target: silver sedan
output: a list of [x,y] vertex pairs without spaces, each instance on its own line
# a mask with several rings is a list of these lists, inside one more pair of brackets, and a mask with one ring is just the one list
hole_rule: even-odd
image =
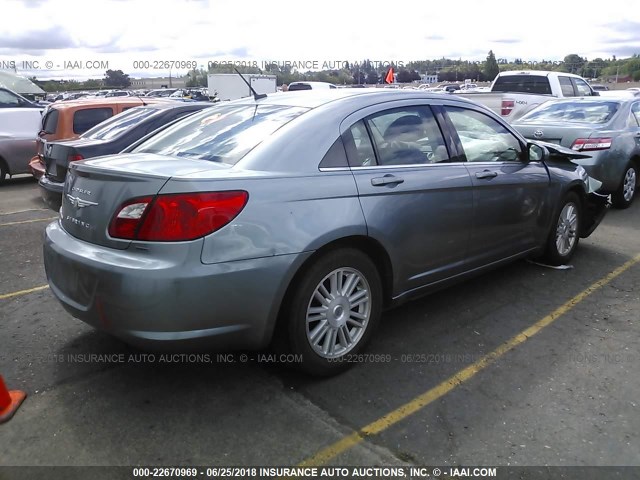
[[51,290],[74,317],[129,342],[153,348],[262,348],[274,341],[303,358],[302,369],[315,375],[333,374],[347,367],[349,355],[361,352],[373,334],[382,310],[519,258],[544,255],[549,263],[560,264],[569,261],[580,240],[594,230],[606,211],[607,198],[591,193],[601,185],[570,160],[584,155],[559,147],[529,143],[506,123],[485,108],[460,98],[407,90],[329,89],[321,91],[283,93],[221,104],[179,122],[121,154],[72,163],[66,180],[60,218],[45,229],[44,262]]
[[613,205],[618,208],[628,208],[635,197],[640,179],[639,173],[640,169],[640,97],[630,96],[623,96],[618,92],[605,92],[613,94],[607,96],[563,99],[546,102],[512,124],[516,129],[527,138],[542,140],[559,144],[579,152],[583,152],[589,156],[576,162],[587,170],[588,174],[603,182],[601,192],[612,195]]

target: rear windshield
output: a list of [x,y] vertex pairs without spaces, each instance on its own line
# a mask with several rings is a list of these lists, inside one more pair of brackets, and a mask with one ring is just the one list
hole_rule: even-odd
[[158,113],[158,108],[142,107],[135,107],[113,117],[95,126],[83,134],[82,137],[97,140],[111,140],[119,136],[126,131],[138,125],[138,123]]
[[196,158],[233,165],[269,136],[285,124],[308,110],[307,108],[269,105],[226,105],[206,109],[181,121],[147,140],[134,149],[133,152],[147,153]]
[[522,117],[518,123],[563,122],[594,124],[602,124],[610,121],[620,107],[620,103],[611,101],[605,102],[592,102],[577,101],[573,102],[562,102],[543,104]]
[[110,108],[90,108],[86,109],[78,110],[73,114],[73,129],[74,133],[79,134],[85,133],[88,130],[105,120],[113,116],[113,110]]
[[312,89],[311,85],[307,84],[293,84],[289,86],[288,91],[311,90]]
[[499,76],[496,80],[491,90],[493,92],[531,93],[536,94],[552,94],[548,78],[546,76],[536,75],[527,75],[511,75]]

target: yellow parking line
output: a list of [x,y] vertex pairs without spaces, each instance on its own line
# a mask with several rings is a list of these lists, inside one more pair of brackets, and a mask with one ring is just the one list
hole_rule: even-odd
[[438,385],[359,430],[343,438],[337,442],[321,450],[311,457],[303,461],[299,466],[312,466],[325,464],[332,459],[361,442],[368,436],[375,435],[381,432],[422,409],[470,379],[508,352],[526,341],[569,311],[594,292],[609,283],[614,279],[640,261],[640,254],[639,254],[594,283],[549,314],[501,345],[493,351],[483,357],[479,360],[453,375]]
[[35,211],[41,211],[50,210],[47,208],[41,208],[37,209],[28,209],[17,211],[10,212],[6,212],[0,213],[0,216],[14,215],[15,214],[30,212]]
[[0,227],[5,226],[15,225],[22,224],[37,222],[44,221],[50,221],[55,219],[59,217],[47,217],[49,218],[36,219],[21,221],[12,222],[4,223],[0,223]]
[[49,288],[49,285],[42,285],[44,286],[40,286],[29,289],[14,292],[5,294],[0,294],[0,300],[1,300],[31,293],[43,290]]

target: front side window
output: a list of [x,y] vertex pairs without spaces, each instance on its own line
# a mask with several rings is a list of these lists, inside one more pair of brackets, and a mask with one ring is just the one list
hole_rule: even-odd
[[194,158],[234,165],[250,151],[285,124],[306,112],[308,108],[271,105],[224,105],[224,106],[208,108],[177,123],[139,145],[132,152],[151,153],[172,156]]
[[583,80],[578,78],[574,78],[572,79],[574,83],[579,96],[592,96],[593,94],[591,89],[587,83]]
[[474,110],[456,107],[444,107],[459,136],[467,161],[472,162],[493,162],[518,161],[522,156],[522,147],[517,138],[495,119]]
[[565,76],[559,76],[559,82],[561,89],[563,97],[571,97],[575,96],[573,85],[570,78]]
[[107,119],[113,116],[113,110],[110,108],[90,108],[86,109],[78,110],[73,114],[73,129],[74,133],[79,134],[85,133],[88,130]]

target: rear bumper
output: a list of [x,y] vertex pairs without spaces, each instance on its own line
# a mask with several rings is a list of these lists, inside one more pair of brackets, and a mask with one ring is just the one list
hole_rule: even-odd
[[36,155],[30,160],[29,165],[29,169],[31,173],[36,179],[40,179],[44,175],[45,171],[45,165],[41,158]]
[[585,208],[583,220],[583,227],[581,235],[581,238],[586,238],[591,235],[600,223],[606,214],[607,211],[610,206],[609,196],[607,195],[595,193],[591,193],[586,196]]
[[57,211],[60,209],[62,201],[62,196],[64,188],[64,182],[57,182],[50,180],[45,174],[39,178],[39,184],[41,196],[46,205],[51,209]]
[[295,254],[205,265],[200,262],[201,242],[195,241],[188,245],[180,245],[183,255],[159,256],[144,250],[117,250],[83,242],[68,234],[57,221],[46,227],[44,243],[44,263],[48,281],[53,293],[72,316],[134,345],[153,350],[209,349],[224,350],[243,348],[261,348],[270,341],[281,300],[293,274],[309,254]]

